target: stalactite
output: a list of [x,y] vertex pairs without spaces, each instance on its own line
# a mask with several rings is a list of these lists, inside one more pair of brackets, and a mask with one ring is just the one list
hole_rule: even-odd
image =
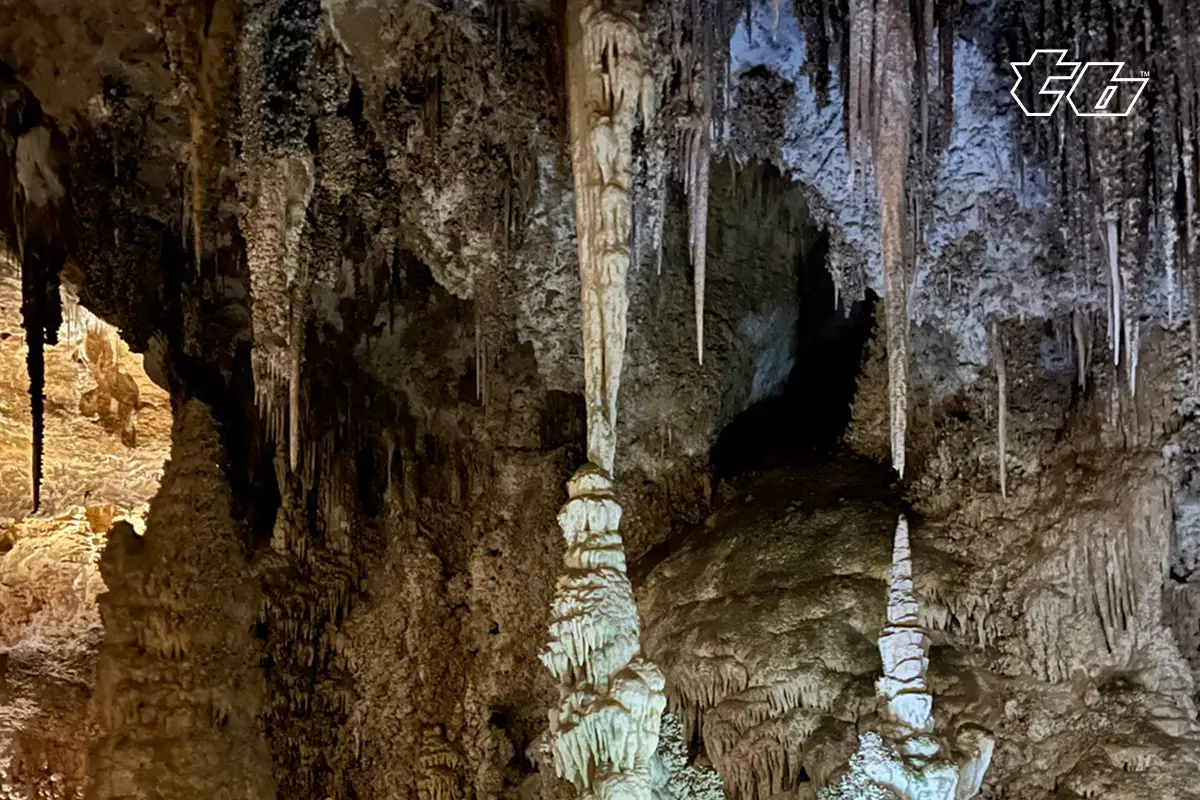
[[1075,353],[1078,389],[1082,390],[1086,388],[1087,378],[1090,369],[1092,350],[1092,340],[1093,326],[1090,313],[1076,309],[1071,315],[1072,323],[1072,329],[1075,345]]
[[43,471],[45,382],[44,339],[44,312],[41,307],[43,295],[38,276],[27,258],[22,264],[22,277],[23,299],[22,307],[23,325],[26,332],[27,365],[32,423],[32,454],[31,475],[33,510],[35,514],[41,507],[41,486]]
[[689,224],[689,255],[694,271],[694,304],[698,363],[703,363],[703,331],[706,270],[707,226],[710,185],[710,111],[706,112],[688,121],[685,128],[683,152],[684,152],[685,190],[688,202]]
[[1128,386],[1131,398],[1136,398],[1137,384],[1137,374],[1140,350],[1140,320],[1131,320],[1127,317],[1125,322],[1126,330],[1126,342],[1127,374]]
[[997,437],[1000,491],[1003,498],[1007,498],[1007,467],[1006,463],[1007,445],[1007,377],[1004,342],[1000,330],[998,321],[991,322],[991,338],[992,354],[997,382]]
[[293,291],[292,317],[288,345],[288,419],[289,431],[288,440],[289,466],[292,472],[296,471],[299,462],[301,417],[300,413],[302,340],[304,325],[303,321],[304,315],[297,308],[303,301],[298,292]]
[[906,187],[912,86],[912,65],[916,57],[909,3],[899,0],[852,0],[849,19],[845,114],[845,136],[851,162],[848,177],[852,188],[870,153],[880,205],[880,248],[882,258],[889,384],[890,443],[894,470],[903,477],[907,423],[909,263],[919,240],[919,234],[909,230],[905,221],[909,194]]
[[887,0],[875,13],[875,46],[887,46],[877,55],[871,90],[872,109],[867,118],[877,127],[871,141],[880,203],[881,223],[881,250],[883,262],[889,381],[890,434],[893,466],[900,477],[904,474],[907,419],[908,278],[905,215],[905,180],[909,149],[912,44],[908,3],[903,0]]
[[300,461],[301,363],[311,281],[303,245],[308,209],[315,187],[316,167],[305,138],[309,127],[300,86],[321,12],[320,4],[309,0],[295,4],[286,16],[280,14],[281,0],[255,0],[247,5],[238,58],[243,131],[243,215],[241,221],[251,285],[253,344],[251,356],[256,402],[272,438],[280,445],[287,439],[288,464],[294,472]]
[[863,129],[870,130],[870,96],[869,81],[871,74],[871,62],[874,46],[874,26],[875,0],[853,0],[850,4],[848,58],[849,73],[846,82],[846,141],[851,160],[851,167],[848,176],[852,186],[855,180],[856,167],[863,150]]
[[1111,351],[1114,366],[1119,365],[1123,330],[1121,319],[1122,302],[1121,295],[1121,276],[1119,268],[1118,251],[1119,245],[1117,223],[1115,219],[1108,219],[1106,225],[1106,251],[1108,259],[1109,273],[1108,341]]
[[[1181,155],[1182,177],[1184,200],[1183,221],[1184,243],[1181,249],[1184,266],[1183,272],[1187,281],[1187,296],[1189,325],[1192,388],[1193,394],[1200,394],[1200,260],[1196,253],[1196,233],[1194,229],[1195,209],[1193,182],[1193,155],[1195,151],[1192,136],[1186,121],[1183,125],[1183,147]],[[1182,117],[1187,118],[1186,112]]]
[[41,125],[41,112],[35,100],[22,89],[0,95],[0,100],[14,102],[12,107],[0,101],[0,119],[5,125],[0,131],[0,190],[7,189],[9,209],[0,219],[0,232],[16,245],[21,274],[22,294],[21,312],[27,347],[27,365],[32,423],[31,486],[34,512],[41,508],[45,425],[45,369],[44,346],[56,344],[62,317],[60,274],[66,255],[59,232],[59,212],[65,193],[51,131]]
[[611,473],[615,452],[616,404],[624,352],[628,301],[626,283],[630,259],[632,133],[640,112],[645,119],[653,116],[654,90],[642,54],[642,46],[635,18],[598,3],[577,0],[568,9],[568,86],[576,208],[576,222],[583,307],[585,379],[588,419],[588,458]]

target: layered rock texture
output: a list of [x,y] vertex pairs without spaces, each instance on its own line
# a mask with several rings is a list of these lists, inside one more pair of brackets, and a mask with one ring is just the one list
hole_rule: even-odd
[[[987,798],[1195,798],[1200,757],[1200,400],[1198,11],[1196,3],[872,2],[233,0],[0,0],[0,795],[11,798],[566,800],[570,797],[795,800],[842,788],[859,797],[920,794],[922,782],[875,781],[870,765],[956,769],[957,793]],[[1069,47],[1070,63],[1124,62],[1128,82],[1090,69],[1075,98],[1129,110],[1127,116],[1023,115],[1064,65],[1033,54],[1050,44]]]

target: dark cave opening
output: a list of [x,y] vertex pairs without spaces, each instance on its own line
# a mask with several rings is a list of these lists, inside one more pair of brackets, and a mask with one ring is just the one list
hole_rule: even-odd
[[798,258],[797,321],[792,334],[792,365],[782,390],[750,406],[724,428],[711,452],[712,471],[717,481],[801,460],[831,455],[840,444],[849,422],[863,351],[872,332],[876,295],[868,289],[865,298],[848,305],[837,301],[836,289],[826,266],[828,235],[824,234]]

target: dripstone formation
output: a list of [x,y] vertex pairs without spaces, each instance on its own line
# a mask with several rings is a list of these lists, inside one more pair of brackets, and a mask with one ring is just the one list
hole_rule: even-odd
[[[1190,0],[1151,3],[762,0],[471,0],[0,0],[0,799],[696,800],[1200,798],[1200,393],[1200,4]],[[1077,93],[1128,114],[1084,115],[1068,102],[1035,117],[1064,64],[1034,54],[1054,46],[1075,64],[1123,64],[1124,82],[1089,69]]]

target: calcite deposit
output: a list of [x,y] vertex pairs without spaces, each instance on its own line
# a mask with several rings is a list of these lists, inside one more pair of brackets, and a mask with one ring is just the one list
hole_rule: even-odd
[[923,0],[565,0],[0,0],[0,798],[284,798],[299,800],[699,800],[1200,798],[1200,210],[1200,4]]

